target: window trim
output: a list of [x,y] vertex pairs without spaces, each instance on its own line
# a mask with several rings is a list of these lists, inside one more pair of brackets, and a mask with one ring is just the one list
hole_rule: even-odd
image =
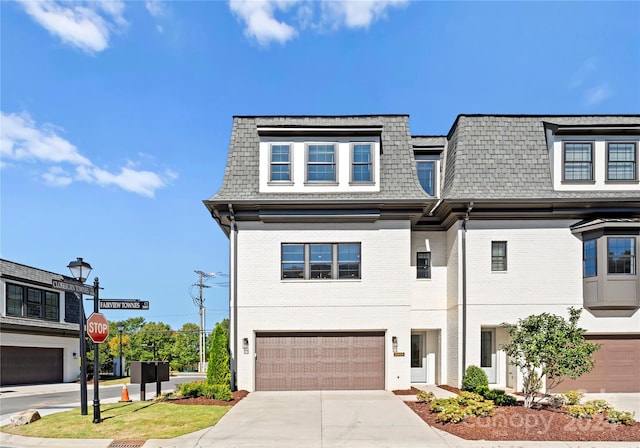
[[[431,275],[432,259],[430,251],[417,251],[416,254],[416,279],[431,279]],[[421,261],[420,255],[424,255],[423,254],[428,256],[425,258],[427,261],[425,265],[421,265],[420,261]],[[425,276],[421,276],[421,272],[425,272]]]
[[[607,269],[606,270],[607,275],[611,275],[615,276],[620,275],[628,275],[635,276],[637,272],[637,238],[632,236],[615,235],[617,236],[606,236]],[[610,261],[611,257],[610,244],[612,240],[630,240],[631,242],[632,253],[628,256],[630,264],[630,272],[610,272]]]
[[[350,149],[350,159],[349,165],[350,179],[350,183],[359,185],[366,184],[375,184],[375,168],[374,164],[375,160],[374,153],[374,148],[375,146],[373,142],[363,141],[353,141],[349,143]],[[355,155],[355,146],[359,145],[369,145],[369,162],[367,163],[360,162],[356,163],[354,159]],[[368,165],[370,173],[370,180],[354,180],[354,168],[357,166],[361,166],[364,165]]]
[[[491,272],[508,272],[508,248],[507,241],[501,240],[503,241],[491,241]],[[494,249],[498,247],[498,245],[504,245],[504,255],[494,255]],[[500,261],[503,265],[503,269],[495,269],[495,262]]]
[[[281,244],[281,262],[280,277],[281,281],[331,281],[358,280],[362,280],[362,246],[360,242],[342,242],[338,243],[332,242],[315,242],[309,243],[287,242]],[[312,264],[310,259],[311,253],[311,247],[315,245],[331,245],[331,264],[329,277],[311,277],[311,270]],[[303,263],[302,276],[294,277],[284,277],[284,271],[283,270],[285,262],[283,258],[284,250],[285,246],[303,246]],[[350,245],[357,245],[359,250],[358,261],[358,277],[341,277],[341,261],[339,256],[340,246],[347,246]]]
[[[338,171],[339,165],[339,144],[336,142],[305,142],[305,183],[316,185],[338,185],[339,181],[339,175]],[[333,164],[316,162],[309,163],[309,152],[311,146],[333,146],[334,149],[333,154]],[[332,165],[334,177],[332,180],[309,180],[309,167],[312,165]]]
[[[42,320],[52,322],[59,322],[61,309],[61,296],[60,292],[42,289],[34,286],[7,282],[5,286],[5,311],[7,316],[17,317]],[[9,287],[21,288],[21,314],[10,313],[8,304],[9,298]],[[47,318],[47,311],[50,307],[48,300],[49,297],[57,297],[57,310],[55,318]],[[37,303],[39,309],[38,316],[30,315],[29,307],[29,303]],[[39,293],[39,302],[30,301],[30,296],[29,292],[35,292]]]
[[[294,184],[293,173],[293,144],[290,142],[273,142],[269,144],[269,178],[268,183],[275,184]],[[273,146],[288,146],[289,150],[289,160],[287,163],[279,162],[273,162]],[[289,180],[273,180],[273,169],[274,165],[288,165],[289,169]]]
[[[592,238],[588,239],[583,239],[583,278],[592,278],[598,276],[598,238]],[[593,267],[594,269],[593,274],[587,275],[587,263],[591,261],[592,259],[594,264]],[[587,258],[587,244],[593,244],[593,257]]]
[[[595,142],[592,140],[585,141],[575,140],[562,140],[562,183],[582,183],[584,184],[595,183],[594,168],[594,162]],[[567,164],[566,157],[566,146],[573,144],[588,144],[590,147],[590,174],[588,179],[566,179],[566,168]],[[567,162],[570,163],[578,163],[576,162]]]
[[[637,142],[633,141],[617,141],[611,140],[606,142],[606,155],[605,166],[606,172],[605,183],[633,183],[638,181],[638,146]],[[633,164],[633,178],[629,179],[611,179],[609,175],[610,161],[610,151],[609,149],[611,144],[628,144],[633,145],[633,153],[634,157]]]
[[[419,183],[422,189],[428,194],[434,197],[438,197],[438,180],[440,156],[435,155],[427,154],[414,153],[414,159],[416,171],[416,175]],[[432,193],[430,193],[425,188],[421,182],[418,169],[418,165],[423,163],[432,165],[432,186],[431,184]]]

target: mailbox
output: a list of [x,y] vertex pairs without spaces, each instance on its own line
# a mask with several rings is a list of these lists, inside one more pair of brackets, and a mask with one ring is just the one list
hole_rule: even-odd
[[169,381],[169,363],[156,361],[145,362],[139,361],[130,361],[131,384],[141,384],[157,382]]

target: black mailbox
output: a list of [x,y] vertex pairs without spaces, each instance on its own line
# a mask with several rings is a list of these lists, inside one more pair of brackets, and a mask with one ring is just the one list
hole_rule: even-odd
[[132,361],[130,364],[130,369],[131,377],[130,382],[133,384],[140,384],[141,401],[145,401],[146,397],[145,383],[156,383],[156,396],[160,396],[161,392],[161,382],[165,381],[169,381],[169,363],[156,361],[145,362],[139,361]]

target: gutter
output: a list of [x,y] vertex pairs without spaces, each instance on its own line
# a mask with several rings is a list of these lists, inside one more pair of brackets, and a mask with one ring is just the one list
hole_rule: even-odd
[[466,244],[467,222],[470,218],[470,213],[473,208],[473,202],[469,202],[462,225],[463,232],[462,235],[462,361],[462,375],[464,375],[466,368],[467,331],[467,293],[466,264],[467,266],[466,257]]
[[[230,264],[232,275],[232,284],[230,290],[229,315],[233,323],[233,333],[232,337],[233,341],[233,353],[231,369],[231,390],[237,390],[237,367],[238,345],[237,312],[237,235],[238,231],[235,219],[235,215],[232,204],[230,202],[228,205],[230,213],[230,234],[234,233],[230,241],[233,245],[233,249],[230,253],[231,261],[230,259]],[[233,308],[231,300],[233,297]]]

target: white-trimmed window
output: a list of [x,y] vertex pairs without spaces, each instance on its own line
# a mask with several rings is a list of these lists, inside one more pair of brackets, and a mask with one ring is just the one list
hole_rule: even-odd
[[628,274],[635,275],[636,271],[636,238],[632,237],[607,237],[607,265],[608,274]]
[[593,142],[563,142],[563,180],[568,181],[593,181]]
[[436,187],[436,171],[438,156],[417,154],[415,156],[417,174],[420,183],[425,192],[435,197]]
[[355,183],[362,182],[373,182],[373,145],[370,143],[353,143],[351,146],[351,181]]
[[507,241],[492,241],[491,268],[492,271],[507,271]]
[[289,280],[349,279],[361,279],[361,243],[282,243],[281,248],[281,263],[282,267],[281,278]]
[[632,142],[607,142],[607,181],[632,181],[637,180],[637,150],[636,143]]
[[292,180],[291,175],[291,145],[287,144],[272,144],[270,147],[270,181],[277,182],[289,182]]
[[336,144],[307,144],[307,167],[306,180],[309,182],[337,182],[336,163]]

